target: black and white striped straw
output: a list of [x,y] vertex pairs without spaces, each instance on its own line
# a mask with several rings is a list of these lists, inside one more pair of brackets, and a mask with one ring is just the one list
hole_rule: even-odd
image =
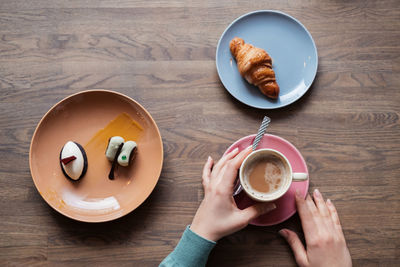
[[263,120],[256,136],[252,145],[253,152],[254,151],[255,151],[258,145],[271,121],[270,117],[264,116]]

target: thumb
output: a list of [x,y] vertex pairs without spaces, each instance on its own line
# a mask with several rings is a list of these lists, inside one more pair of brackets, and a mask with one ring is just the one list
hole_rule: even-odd
[[273,203],[258,203],[251,206],[246,208],[247,209],[242,210],[242,212],[247,220],[250,221],[254,219],[275,209],[276,207],[277,206]]
[[279,235],[283,236],[290,246],[294,254],[296,261],[299,266],[307,266],[308,264],[308,260],[306,251],[302,243],[296,233],[290,230],[286,229],[283,229],[279,231]]

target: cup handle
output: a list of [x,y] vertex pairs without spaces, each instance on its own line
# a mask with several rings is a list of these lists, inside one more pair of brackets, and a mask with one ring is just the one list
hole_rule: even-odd
[[292,174],[293,180],[294,182],[303,181],[309,180],[308,179],[309,177],[307,173],[294,173]]

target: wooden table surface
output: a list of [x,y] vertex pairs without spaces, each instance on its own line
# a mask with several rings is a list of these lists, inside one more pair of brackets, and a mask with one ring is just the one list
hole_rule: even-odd
[[[290,141],[300,150],[306,160],[311,175],[310,192],[317,187],[336,204],[355,266],[400,266],[400,260],[400,130],[400,5],[398,0],[370,1],[311,0],[307,1],[235,1],[227,0],[195,1],[143,1],[104,0],[98,1],[0,0],[0,265],[125,266],[155,266],[173,250],[186,226],[190,223],[202,198],[201,169],[208,155],[218,158],[233,141],[256,132],[263,115],[267,114],[273,120],[268,131]],[[164,145],[164,163],[159,182],[150,196],[140,207],[128,215],[112,222],[93,224],[77,222],[62,216],[45,203],[37,191],[31,178],[28,161],[30,140],[41,117],[57,102],[67,96],[88,89],[107,89],[123,93],[140,102],[152,115],[159,127]],[[318,72],[313,86],[300,100],[285,108],[267,111],[250,108],[231,97],[220,82],[215,65],[216,45],[224,29],[238,16],[259,9],[281,10],[300,20],[308,29],[315,40],[319,55]],[[296,215],[283,223],[272,227],[250,226],[220,241],[209,257],[208,266],[296,266],[291,251],[277,231],[286,226],[301,234],[300,218]]]

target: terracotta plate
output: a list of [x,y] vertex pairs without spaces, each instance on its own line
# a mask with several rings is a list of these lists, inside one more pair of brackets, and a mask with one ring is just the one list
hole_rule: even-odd
[[[57,211],[66,216],[76,220],[88,222],[102,222],[112,220],[123,216],[137,208],[150,195],[158,180],[161,172],[163,160],[163,146],[161,137],[156,124],[149,113],[137,102],[126,96],[116,92],[101,90],[94,90],[77,93],[64,99],[51,108],[40,121],[32,138],[30,150],[30,168],[32,177],[37,189],[46,202]],[[77,142],[85,148],[88,159],[88,167],[86,175],[78,181],[73,181],[66,178],[61,171],[59,160],[60,151],[64,144],[69,140]],[[128,140],[133,140],[137,142],[138,148],[136,157],[129,167],[117,167],[114,180],[109,180],[108,175],[111,165],[104,155],[107,146],[109,135],[119,135]]]

